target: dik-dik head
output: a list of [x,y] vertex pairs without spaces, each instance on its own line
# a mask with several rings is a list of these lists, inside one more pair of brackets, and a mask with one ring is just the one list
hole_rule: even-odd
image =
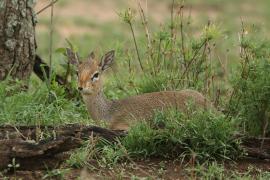
[[102,84],[101,77],[102,73],[110,67],[114,59],[114,57],[115,51],[113,50],[108,52],[98,60],[95,56],[93,52],[90,53],[85,61],[81,62],[80,62],[77,54],[73,52],[69,49],[68,48],[66,53],[68,57],[70,62],[77,65],[78,71],[78,90],[84,95],[94,95],[100,92],[102,88]]

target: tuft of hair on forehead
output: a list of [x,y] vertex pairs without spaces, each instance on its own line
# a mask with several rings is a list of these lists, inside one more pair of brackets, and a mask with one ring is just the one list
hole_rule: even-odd
[[97,60],[94,59],[90,61],[88,60],[82,62],[79,67],[81,68],[79,69],[87,69],[91,68],[98,69],[98,64]]

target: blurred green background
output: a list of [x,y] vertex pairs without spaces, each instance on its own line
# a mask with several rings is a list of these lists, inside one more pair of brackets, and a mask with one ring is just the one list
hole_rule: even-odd
[[[132,39],[127,25],[120,20],[118,13],[129,7],[133,9],[136,15],[137,24],[135,28],[136,37],[143,37],[143,28],[141,24],[136,0],[116,0],[112,1],[106,0],[60,0],[55,4],[54,13],[54,49],[61,47],[66,46],[65,38],[69,39],[78,46],[83,57],[91,50],[105,51],[114,48],[119,48],[123,50],[129,49],[133,50]],[[207,24],[208,20],[218,25],[222,31],[227,44],[223,46],[233,51],[238,44],[238,33],[241,29],[241,20],[247,25],[264,31],[270,28],[270,12],[269,10],[270,4],[269,0],[202,0],[189,0],[182,3],[185,5],[184,12],[184,16],[191,19],[192,32],[194,36],[198,36],[202,28]],[[141,0],[142,7],[145,11],[148,18],[148,23],[151,32],[157,32],[162,26],[167,25],[170,21],[171,8],[173,0]],[[48,9],[37,16],[38,22],[36,30],[38,48],[38,52],[43,58],[48,59],[49,55],[49,39],[50,9]],[[49,0],[39,0],[36,6],[36,12],[50,2]],[[55,60],[53,61],[57,64],[60,55],[54,54]],[[264,34],[269,36],[269,31]],[[175,3],[183,2],[175,0]],[[178,10],[176,6],[175,13]]]

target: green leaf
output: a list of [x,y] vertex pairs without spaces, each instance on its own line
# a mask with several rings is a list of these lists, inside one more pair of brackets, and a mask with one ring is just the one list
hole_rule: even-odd
[[57,53],[65,55],[66,51],[66,48],[58,48],[54,51]]

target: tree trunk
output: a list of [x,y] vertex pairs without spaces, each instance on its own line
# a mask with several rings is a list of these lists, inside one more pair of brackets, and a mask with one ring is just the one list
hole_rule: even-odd
[[0,80],[4,80],[9,76],[13,79],[17,79],[25,81],[26,85],[33,69],[35,58],[36,43],[35,40],[35,23],[36,25],[35,14],[33,8],[36,0],[0,0]]

